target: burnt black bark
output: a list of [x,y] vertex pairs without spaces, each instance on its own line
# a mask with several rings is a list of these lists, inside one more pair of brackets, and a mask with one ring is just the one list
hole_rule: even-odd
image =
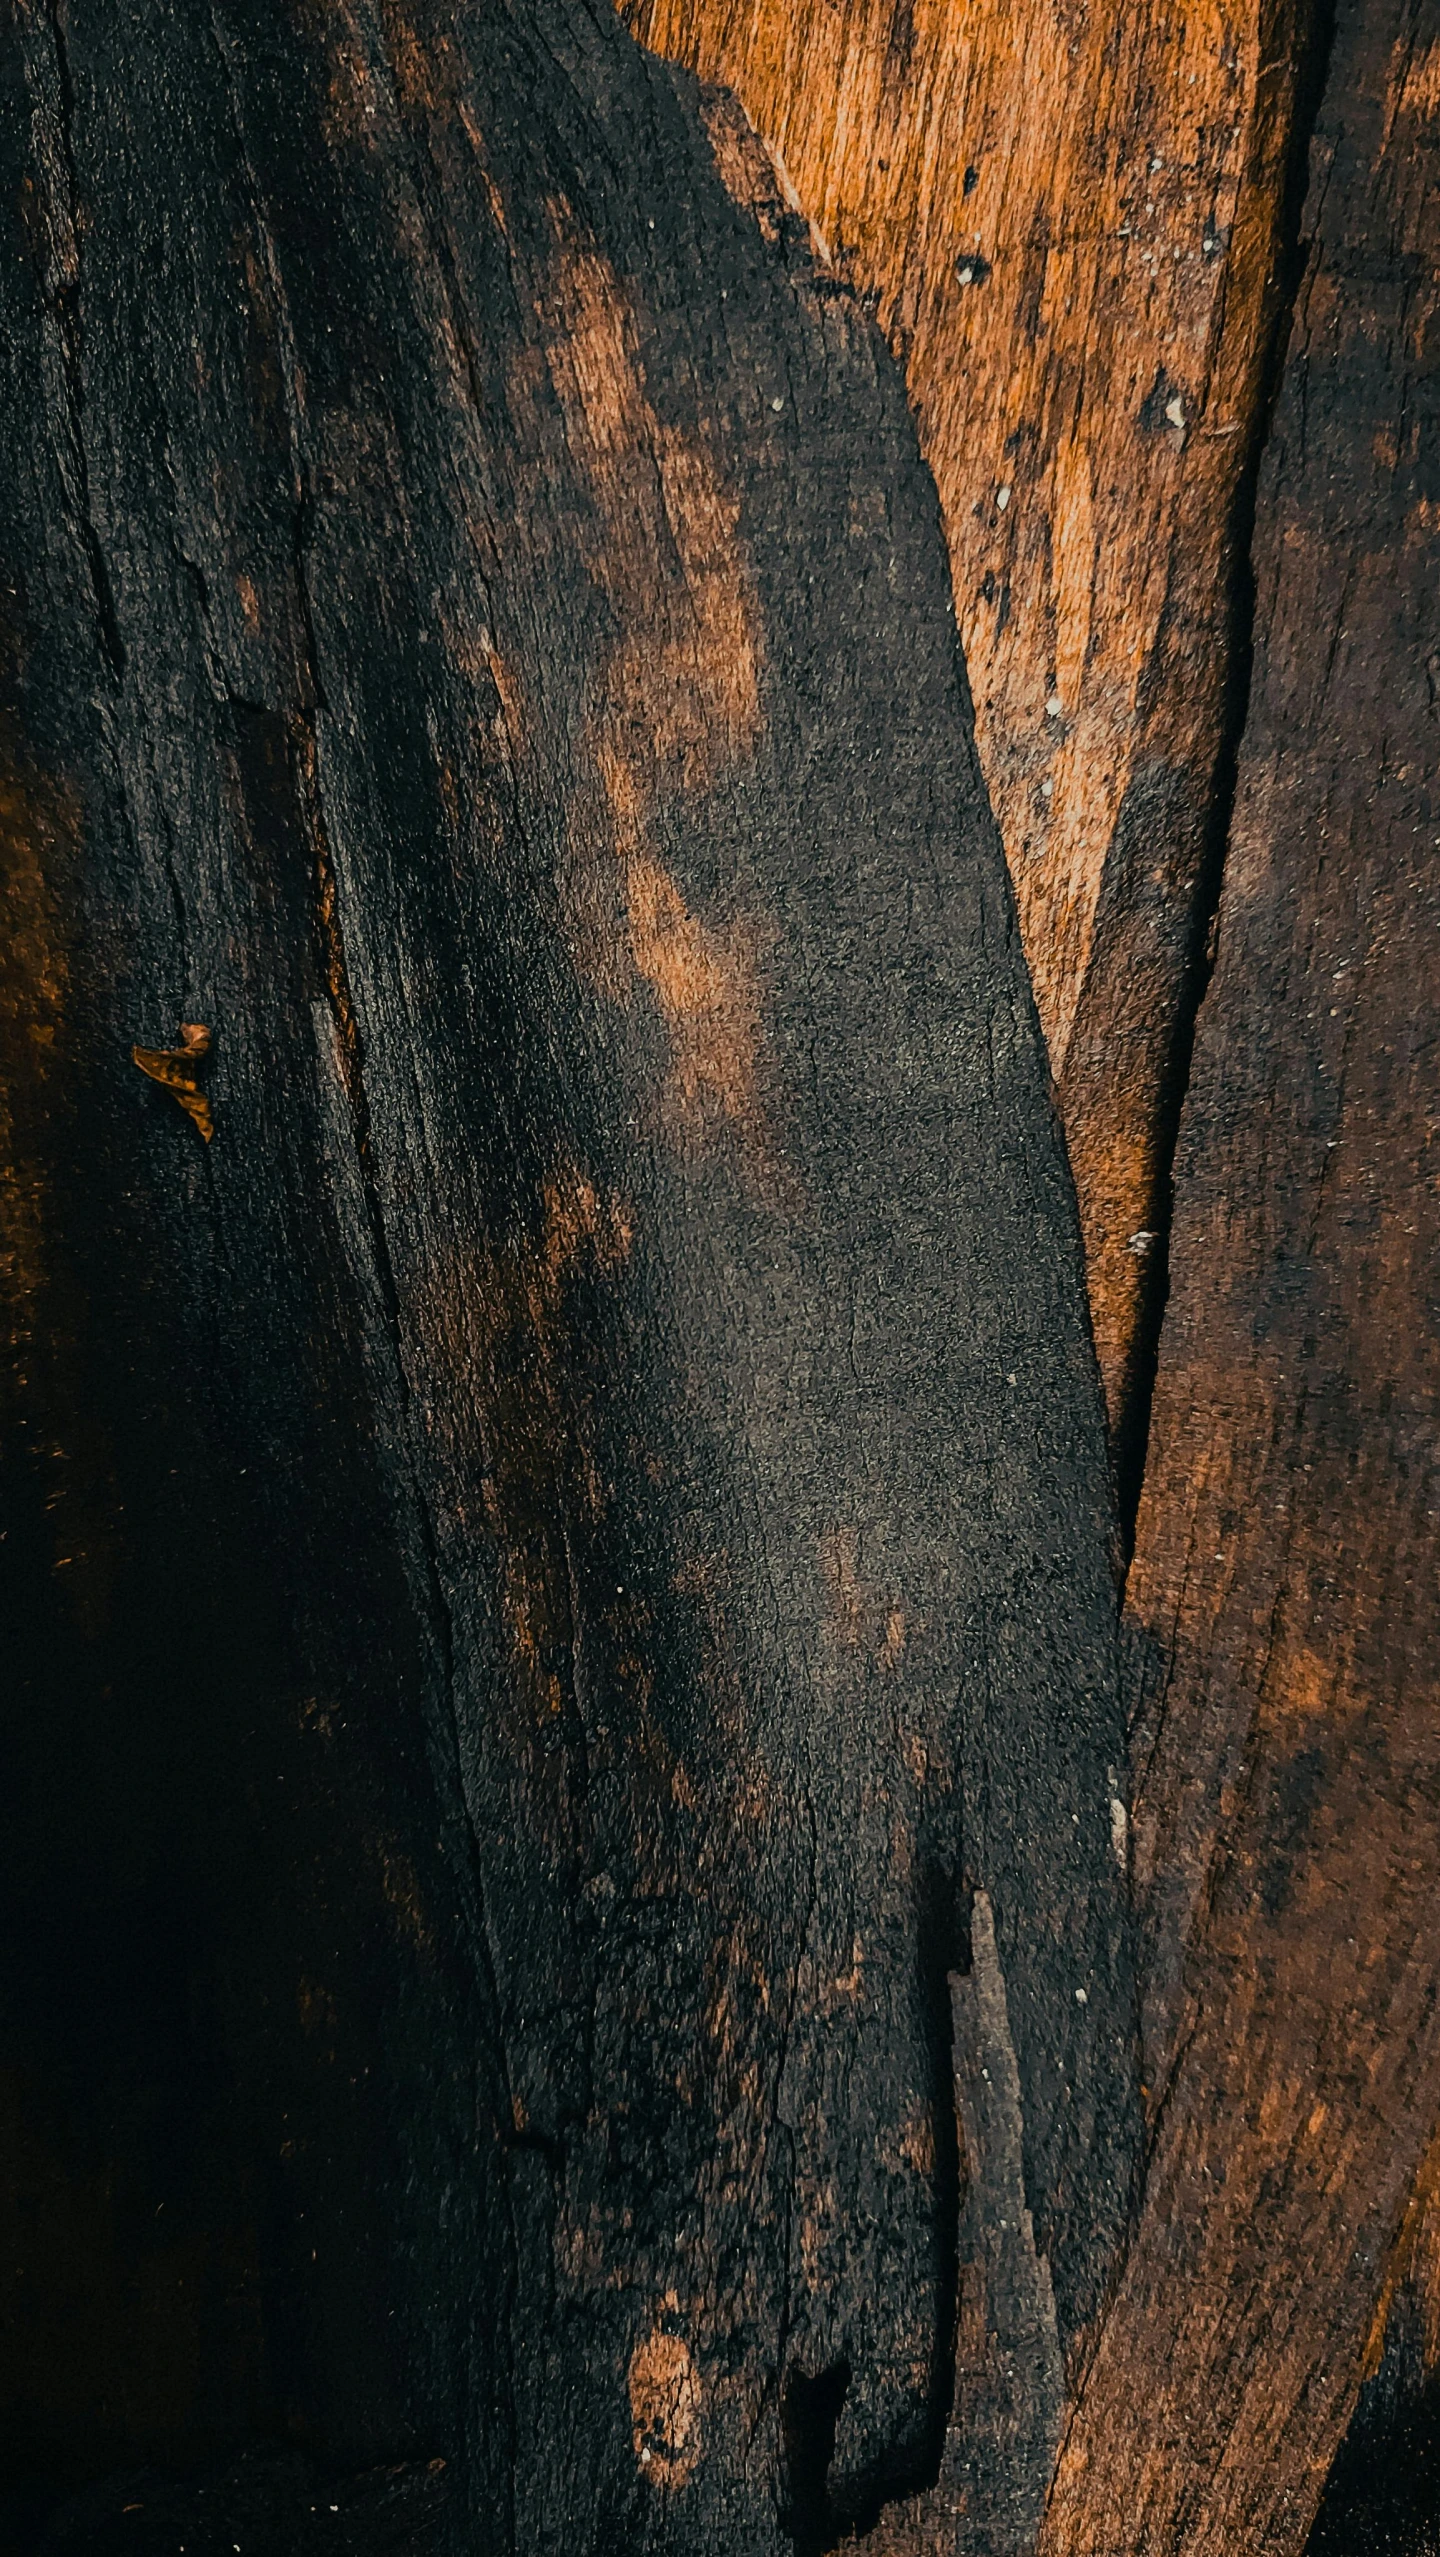
[[[7,2402],[17,2527],[104,2471],[213,2465],[258,2442],[298,2444],[324,2474],[446,2476],[424,2528],[490,2551],[772,2551],[933,2478],[951,2397],[962,2176],[945,1989],[982,1890],[1019,2096],[1023,2183],[1061,2368],[1077,2369],[1128,2214],[1137,2131],[1110,1489],[1073,1207],[997,837],[978,778],[935,503],[895,372],[863,312],[825,277],[724,110],[576,0],[440,9],[23,0],[0,29],[7,855],[4,1068],[13,1139],[7,1569],[18,1684],[5,1861],[20,2290]],[[212,1138],[130,1059],[203,1024]]]

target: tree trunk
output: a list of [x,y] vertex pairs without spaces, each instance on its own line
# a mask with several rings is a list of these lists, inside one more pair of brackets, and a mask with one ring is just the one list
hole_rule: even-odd
[[[16,0],[0,27],[5,419],[0,1038],[9,1367],[5,1571],[17,1680],[7,1824],[7,2513],[16,2547],[762,2557],[861,2539],[872,2557],[1301,2548],[1366,2369],[1376,2374],[1320,2525],[1326,2557],[1436,2357],[1429,2141],[1440,2116],[1432,1551],[1433,689],[1433,29],[1403,0],[1341,7],[1312,161],[1303,287],[1257,490],[1325,39],[1282,8],[1236,32],[1100,21],[1026,49],[940,10],[728,11],[658,0],[634,24],[741,97],[660,60],[588,0],[216,0]],[[1116,1604],[1164,1298],[1172,1149],[1197,1009],[1151,1434],[1123,1620]]]

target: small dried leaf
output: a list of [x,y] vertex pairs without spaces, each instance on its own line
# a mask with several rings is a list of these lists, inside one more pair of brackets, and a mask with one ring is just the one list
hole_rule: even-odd
[[151,1049],[132,1044],[132,1060],[141,1071],[173,1094],[208,1144],[213,1135],[213,1118],[210,1103],[196,1082],[195,1068],[213,1044],[208,1026],[183,1022],[179,1027],[179,1046],[169,1049]]

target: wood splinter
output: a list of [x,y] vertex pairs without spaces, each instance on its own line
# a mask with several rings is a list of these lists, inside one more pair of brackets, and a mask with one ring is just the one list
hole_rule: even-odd
[[143,1073],[170,1091],[195,1124],[202,1138],[209,1144],[215,1130],[210,1102],[196,1081],[195,1067],[209,1052],[213,1038],[209,1027],[195,1023],[180,1023],[178,1047],[157,1050],[132,1044],[132,1061]]
[[957,2319],[953,2379],[938,2479],[917,2496],[887,2508],[873,2529],[851,2543],[857,2557],[947,2557],[984,2551],[987,2557],[1029,2557],[1040,2529],[1066,2412],[1066,2382],[1049,2265],[1036,2246],[1033,2220],[1025,2199],[1022,2088],[990,1896],[977,1889],[971,1907],[971,1970],[949,1976],[956,2124],[965,2165],[966,2200],[960,2228],[960,2286],[972,2294],[971,2330],[984,2339],[978,2356],[963,2314]]

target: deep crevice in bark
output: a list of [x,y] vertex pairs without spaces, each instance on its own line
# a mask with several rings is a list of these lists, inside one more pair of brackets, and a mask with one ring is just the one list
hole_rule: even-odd
[[828,2484],[838,2425],[851,2379],[850,2362],[842,2360],[812,2376],[795,2368],[786,2381],[781,2406],[781,2432],[786,2470],[784,2520],[800,2557],[819,2557],[835,2543]]
[[1310,246],[1304,227],[1311,147],[1326,86],[1334,36],[1335,0],[1314,0],[1301,40],[1279,219],[1273,309],[1244,466],[1236,486],[1230,525],[1231,586],[1224,707],[1210,800],[1205,852],[1194,899],[1189,960],[1174,1019],[1171,1057],[1157,1112],[1159,1168],[1157,1228],[1136,1334],[1134,1382],[1112,1449],[1125,1555],[1131,1554],[1147,1465],[1150,1423],[1162,1330],[1170,1291],[1170,1246],[1174,1215],[1174,1165],[1200,1016],[1215,964],[1225,865],[1236,797],[1240,750],[1250,702],[1255,608],[1253,553],[1259,483]]

